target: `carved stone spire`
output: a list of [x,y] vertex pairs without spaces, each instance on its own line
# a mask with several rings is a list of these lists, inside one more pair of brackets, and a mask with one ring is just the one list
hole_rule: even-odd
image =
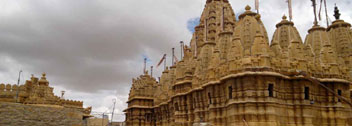
[[264,41],[264,37],[258,30],[254,39],[254,42],[251,48],[251,52],[252,54],[250,55],[254,56],[267,55],[269,51],[269,47],[268,43]]
[[302,43],[297,40],[293,39],[293,41],[292,39],[288,48],[289,58],[295,60],[304,59],[304,54],[302,48],[303,50],[303,43]]
[[317,62],[321,61],[319,60],[320,56],[320,52],[323,46],[327,43],[331,43],[331,42],[325,28],[321,27],[317,25],[315,26],[314,26],[308,31],[309,33],[306,37],[305,43],[303,43],[307,46],[309,44],[312,49],[315,55],[314,59],[315,59],[316,63]]
[[[194,50],[196,49],[197,54],[199,54],[201,49],[206,42],[210,41],[216,43],[217,43],[218,39],[216,36],[222,31],[225,29],[227,31],[231,31],[235,25],[236,18],[232,8],[228,0],[207,0],[206,3],[205,7],[200,18],[200,23],[195,29],[195,35],[194,33],[195,43],[192,45],[195,45],[198,47],[192,46],[190,50]],[[222,25],[217,25],[220,24]]]
[[[352,35],[351,24],[339,18],[341,14],[340,14],[337,6],[335,4],[335,13],[334,15],[336,19],[327,29],[331,43],[330,43],[332,48],[336,51],[336,54],[342,62],[342,63],[340,61],[340,65],[343,64],[348,68],[352,68],[352,57],[351,59],[352,53]],[[350,70],[352,74],[352,69],[350,69]]]
[[337,56],[335,52],[331,46],[330,43],[325,43],[321,50],[320,55],[321,55],[320,57],[321,63],[328,64],[333,63],[337,63]]
[[245,10],[247,10],[244,13],[239,16],[239,20],[235,29],[235,31],[234,36],[238,36],[241,38],[241,42],[244,49],[244,56],[248,56],[252,54],[252,53],[251,49],[255,42],[255,38],[263,40],[263,42],[269,44],[266,30],[260,18],[260,15],[249,10],[252,8],[250,6],[246,6]]
[[[303,43],[299,33],[296,27],[295,27],[293,22],[287,20],[287,18],[285,15],[282,17],[282,21],[276,25],[277,29],[275,30],[271,45],[271,48],[273,44],[277,44],[280,45],[281,49],[286,52],[288,51],[288,46],[289,46],[291,41],[294,40],[300,42],[298,43]],[[274,41],[276,42],[278,43],[274,43]]]

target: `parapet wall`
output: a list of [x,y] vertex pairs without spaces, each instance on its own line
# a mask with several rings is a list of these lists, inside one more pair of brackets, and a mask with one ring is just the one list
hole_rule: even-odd
[[84,125],[83,118],[83,112],[78,109],[62,107],[58,106],[47,106],[27,105],[15,103],[1,102],[0,103],[0,126],[82,126]]
[[[22,85],[20,86],[8,84],[0,84],[0,102],[10,102],[15,103],[17,102],[27,104],[39,104],[58,105],[69,107],[81,108],[83,107],[83,103],[82,101],[78,101],[65,99],[61,99],[60,97],[56,96],[52,93],[52,88],[48,86],[44,86],[40,88],[43,89],[48,90],[49,94],[44,94],[43,98],[39,97],[36,91],[32,91],[29,89],[35,90],[36,89],[32,87],[27,85]],[[17,96],[17,92],[18,94],[18,99]]]
[[23,99],[24,97],[28,97],[28,92],[27,94],[26,89],[23,85],[19,87],[16,85],[4,84],[0,84],[0,101],[7,102],[16,102],[16,98],[17,94],[18,91],[18,95],[19,99]]

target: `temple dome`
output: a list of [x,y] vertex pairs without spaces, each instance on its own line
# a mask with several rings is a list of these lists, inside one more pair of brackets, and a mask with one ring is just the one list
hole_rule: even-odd
[[[297,41],[301,44],[303,44],[302,40],[298,31],[296,27],[295,27],[293,22],[289,21],[288,21],[286,16],[283,16],[282,19],[282,21],[277,24],[276,27],[277,28],[274,33],[270,47],[276,46],[275,44],[278,44],[280,47],[282,51],[288,51],[288,47],[289,47],[291,41]],[[278,47],[274,47],[276,48]],[[276,53],[278,53],[277,51]],[[280,53],[282,53],[281,51]]]
[[320,55],[321,50],[324,45],[331,43],[325,28],[322,27],[318,25],[314,25],[311,29],[309,29],[307,37],[306,35],[305,43],[303,43],[307,46],[309,45],[312,49],[315,56],[315,61],[319,61]]
[[234,36],[238,36],[240,37],[242,46],[243,46],[245,55],[251,54],[251,48],[253,45],[255,39],[257,35],[263,36],[263,41],[268,44],[268,37],[267,32],[261,20],[260,19],[260,15],[255,13],[251,11],[249,6],[247,6],[245,12],[239,16],[239,20],[235,29],[235,31]]
[[348,23],[343,21],[344,20],[336,20],[329,26],[327,30],[331,41],[331,47],[335,50],[338,57],[343,58],[346,65],[351,68],[352,66],[352,61],[350,57],[352,56],[352,35],[351,24]]

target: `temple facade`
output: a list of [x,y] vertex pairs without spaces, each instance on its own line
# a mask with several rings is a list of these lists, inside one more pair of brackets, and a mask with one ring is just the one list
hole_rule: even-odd
[[333,126],[352,126],[352,103],[350,85],[351,87],[352,63],[352,34],[351,25],[335,16],[336,20],[327,28],[321,27],[315,22],[303,41],[293,22],[287,20],[286,16],[282,16],[282,21],[276,25],[276,30],[270,42],[260,14],[251,11],[251,7],[245,7],[244,13],[240,14],[237,19],[228,0],[207,0],[205,7],[200,19],[200,24],[196,27],[189,45],[184,47],[184,55],[181,61],[163,71],[160,82],[147,73],[132,80],[132,86],[129,94],[128,107],[126,111],[126,126],[192,126],[198,124],[204,124],[214,126]]

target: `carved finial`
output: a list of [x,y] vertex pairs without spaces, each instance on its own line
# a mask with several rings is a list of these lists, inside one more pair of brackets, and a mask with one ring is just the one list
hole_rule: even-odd
[[258,20],[262,17],[260,16],[262,15],[258,14],[254,17]]
[[44,85],[48,86],[49,83],[46,79],[46,73],[43,73],[41,79],[39,81],[39,85]]
[[285,15],[283,15],[282,19],[285,20],[287,19],[287,16]]
[[46,80],[46,73],[45,72],[43,73],[42,74],[41,80]]
[[334,16],[336,20],[339,20],[341,15],[339,12],[339,10],[335,2],[335,5]]
[[250,11],[251,9],[251,8],[248,4],[245,8],[246,11]]
[[31,74],[31,77],[34,78],[34,74]]

